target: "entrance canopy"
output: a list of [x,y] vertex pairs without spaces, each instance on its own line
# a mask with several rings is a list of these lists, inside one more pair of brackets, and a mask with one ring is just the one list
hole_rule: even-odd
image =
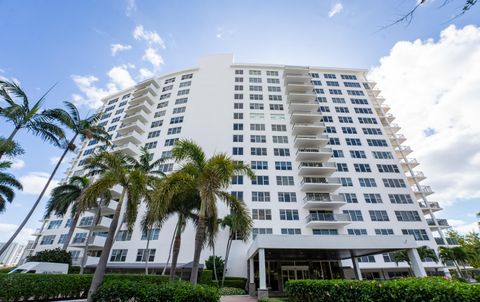
[[414,249],[418,247],[415,240],[412,236],[397,235],[385,236],[360,236],[338,235],[262,235],[256,236],[248,251],[248,258],[255,256],[260,248],[267,251],[267,257],[288,257],[289,253],[297,258],[303,254],[306,258],[312,259],[338,260],[371,255],[406,249]]

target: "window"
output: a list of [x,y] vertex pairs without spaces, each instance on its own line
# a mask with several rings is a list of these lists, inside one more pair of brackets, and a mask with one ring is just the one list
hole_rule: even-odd
[[184,113],[186,111],[186,107],[178,107],[173,109],[173,114]]
[[266,161],[252,161],[251,164],[251,168],[255,170],[268,170],[268,162]]
[[345,134],[357,134],[357,131],[355,127],[342,127],[342,132]]
[[382,236],[390,235],[394,235],[393,229],[375,229],[375,234],[378,235],[384,235]]
[[281,92],[281,88],[277,86],[268,86],[268,91],[271,92]]
[[281,230],[281,234],[284,235],[301,235],[301,229],[297,228],[282,228]]
[[269,209],[252,209],[252,219],[255,220],[270,220],[272,219],[271,214],[271,210]]
[[343,210],[343,214],[346,214],[350,216],[350,220],[353,221],[363,221],[363,217],[361,211],[359,210]]
[[166,110],[161,110],[163,111],[159,111],[154,114],[154,118],[156,118],[165,116],[166,112]]
[[243,147],[233,147],[232,151],[232,155],[243,155]]
[[321,121],[324,122],[333,122],[333,117],[331,116],[322,116]]
[[84,156],[87,155],[94,153],[95,149],[96,148],[92,148],[85,150],[83,153]]
[[313,235],[338,235],[338,230],[336,229],[313,229],[312,232]]
[[400,171],[397,165],[378,164],[377,164],[377,167],[380,173],[400,173]]
[[391,152],[379,151],[372,151],[374,158],[379,159],[394,159],[394,158]]
[[272,136],[273,140],[273,143],[288,143],[288,137],[286,136]]
[[338,113],[349,113],[349,111],[348,107],[335,107],[335,111]]
[[234,103],[234,109],[243,109],[244,107],[243,108],[243,103]]
[[367,142],[369,146],[386,147],[388,146],[387,141],[382,139],[367,139]]
[[173,89],[173,85],[170,85],[163,87],[162,92],[168,91]]
[[278,111],[284,110],[284,108],[282,104],[270,104],[269,106],[270,110],[280,110]]
[[243,183],[243,175],[234,175],[232,178],[232,185],[242,185]]
[[253,191],[252,194],[252,202],[270,202],[270,192],[265,192]]
[[362,99],[352,98],[351,101],[352,104],[363,105],[367,105],[368,103],[369,102],[365,99]]
[[318,96],[315,98],[315,102],[318,103],[327,103],[327,98],[322,96]]
[[348,167],[346,163],[337,163],[337,171],[340,172],[348,172]]
[[123,101],[120,103],[119,104],[118,106],[119,108],[125,106],[126,105],[128,101]]
[[280,84],[280,79],[274,78],[267,78],[267,83],[272,84]]
[[323,89],[315,88],[314,91],[316,94],[324,94],[324,90]]
[[319,74],[317,73],[310,73],[310,76],[313,78],[319,78]]
[[[145,249],[138,249],[137,251],[136,262],[145,262],[147,259],[147,250]],[[155,257],[156,249],[148,249],[148,262],[153,262]]]
[[176,142],[177,140],[178,142],[178,138],[173,138],[175,139],[166,139],[165,142],[164,146],[173,146]]
[[351,178],[347,177],[342,177],[341,176],[340,181],[342,185],[342,186],[347,187],[353,187],[353,183]]
[[249,90],[252,91],[262,91],[263,89],[263,87],[262,86],[252,85],[250,87],[249,85]]
[[152,138],[160,136],[160,130],[156,130],[158,131],[149,132],[147,138]]
[[334,86],[338,87],[339,86],[339,82],[335,81],[326,81],[327,86]]
[[329,79],[336,79],[336,75],[334,74],[324,74],[324,78]]
[[87,237],[87,233],[77,233],[74,235],[73,242],[74,243],[83,243],[85,242]]
[[421,221],[421,219],[419,213],[416,211],[395,211],[395,214],[398,221],[412,222],[413,221]]
[[288,129],[286,129],[286,125],[273,124],[271,125],[272,131],[279,131],[284,132]]
[[243,70],[235,70],[235,74],[238,75],[243,75]]
[[267,154],[267,148],[253,148],[252,146],[251,151],[251,155],[260,156],[266,156]]
[[119,230],[117,233],[115,240],[118,241],[127,241],[131,240],[132,232],[130,232],[127,230]]
[[253,131],[265,131],[265,124],[250,124],[250,130]]
[[151,240],[158,240],[160,231],[160,228],[153,228],[149,231],[151,232],[143,231],[142,230],[141,240],[147,240],[147,233],[149,233],[148,239]]
[[61,234],[57,243],[57,244],[61,244],[65,243],[66,239],[68,235],[69,234]]
[[380,128],[362,128],[363,133],[367,135],[382,135],[382,132]]
[[41,241],[40,244],[41,245],[51,245],[53,244],[55,239],[55,235],[45,235],[47,236],[43,236]]
[[316,80],[312,80],[311,83],[316,86],[321,86],[321,81]]
[[172,158],[172,152],[171,150],[169,151],[163,151],[161,155],[161,158],[164,159]]
[[261,71],[259,70],[249,70],[249,75],[261,75]]
[[376,119],[374,118],[359,117],[358,119],[361,124],[376,124],[378,123]]
[[110,100],[107,105],[110,105],[115,103],[119,100],[118,99],[117,97],[116,99]]
[[233,126],[233,130],[240,131],[244,130],[243,129],[243,124],[234,123]]
[[359,178],[359,182],[361,187],[377,187],[376,183],[374,178]]
[[329,93],[333,95],[342,95],[342,91],[339,89],[329,89]]
[[120,109],[116,111],[115,110],[115,115],[121,114],[124,110],[125,109]]
[[350,150],[350,156],[353,158],[366,158],[366,155],[364,151],[360,150]]
[[154,142],[149,142],[145,144],[145,148],[150,149],[156,148],[157,147],[157,143],[156,141]]
[[278,201],[281,202],[297,202],[296,193],[294,192],[278,192]]
[[191,81],[185,81],[187,82],[183,82],[179,84],[179,87],[186,87],[191,86]]
[[389,221],[389,218],[387,212],[384,210],[369,210],[369,214],[371,219],[371,221]]
[[375,257],[372,255],[368,255],[370,256],[366,256],[358,257],[358,262],[361,263],[375,263],[376,261],[375,262]]
[[291,162],[281,161],[276,161],[275,164],[275,169],[278,170],[292,170],[292,164]]
[[164,83],[165,84],[169,84],[175,82],[175,78],[168,78],[170,79],[166,79]]
[[373,114],[373,112],[371,108],[361,108],[355,107],[354,110],[357,114]]
[[347,229],[347,231],[348,235],[352,235],[357,236],[367,235],[367,230],[365,229]]
[[389,199],[391,203],[396,204],[413,204],[413,201],[410,195],[406,194],[388,194]]
[[127,249],[113,249],[111,253],[110,260],[110,262],[125,262],[128,251]]
[[347,87],[352,87],[361,88],[360,83],[354,82],[344,82],[344,86]]
[[233,135],[233,142],[243,142],[243,135]]
[[254,238],[258,235],[267,234],[271,234],[273,233],[272,228],[253,228],[252,231],[253,238],[256,239]]
[[280,209],[280,220],[299,220],[299,217],[298,210],[288,209]]
[[112,114],[113,113],[105,113],[107,114],[103,114],[101,117],[101,120],[109,118]]
[[261,83],[262,81],[262,79],[260,78],[249,78],[249,82],[252,83]]
[[234,113],[234,118],[235,120],[242,119],[243,119],[243,113]]
[[362,172],[366,173],[367,172],[371,172],[371,169],[369,164],[354,164],[355,171],[358,172]]
[[243,91],[243,86],[241,85],[235,85],[234,88],[235,91]]
[[181,123],[183,122],[183,118],[185,117],[181,116],[179,117],[175,117],[171,118],[170,123],[170,124],[174,124]]
[[318,110],[316,111],[320,112],[324,112],[322,113],[329,112],[330,112],[330,108],[327,106],[319,106]]
[[358,201],[357,197],[355,193],[340,193],[339,195],[343,196],[343,197],[347,203],[358,203]]
[[354,75],[343,75],[342,73],[341,77],[342,79],[347,80],[357,80],[357,77]]
[[269,95],[269,100],[272,101],[282,101],[282,96],[280,95]]
[[62,224],[62,220],[54,220],[50,221],[47,227],[47,229],[58,229],[61,225]]
[[158,99],[163,100],[169,98],[171,95],[171,93],[167,93],[160,95],[160,98]]
[[181,133],[181,129],[183,128],[179,127],[172,127],[174,128],[169,128],[167,132],[167,135],[177,134]]
[[332,126],[327,126],[325,132],[328,133],[337,133],[336,130],[336,128]]
[[115,123],[119,121],[121,118],[122,117],[114,117],[116,118],[112,119],[111,123]]
[[279,75],[278,71],[266,71],[266,75],[269,76],[279,76]]
[[342,150],[333,150],[332,152],[332,156],[335,158],[343,158],[344,156],[344,154]]
[[293,186],[294,184],[294,180],[293,176],[276,176],[276,181],[277,185],[286,186]]
[[253,180],[252,178],[252,185],[269,185],[269,177],[267,176],[261,176],[257,175]]
[[416,241],[428,241],[429,239],[428,234],[427,236],[426,230],[422,229],[402,229],[402,234],[405,235],[413,235]]
[[178,98],[180,99],[176,99],[175,104],[176,105],[183,104],[187,103],[188,99],[189,98]]
[[264,104],[260,103],[250,103],[250,105],[249,105],[251,110],[264,110]]
[[351,117],[345,116],[339,116],[338,118],[340,123],[353,123],[353,119]]
[[347,94],[349,95],[358,96],[364,96],[364,95],[363,91],[355,90],[347,90]]
[[189,94],[189,89],[182,89],[184,90],[180,90],[177,92],[177,96],[179,96]]
[[243,94],[234,94],[234,99],[237,100],[243,100],[244,99]]
[[379,203],[383,203],[382,199],[380,194],[366,193],[365,192],[364,196],[366,203],[370,203],[374,204]]
[[249,97],[250,100],[263,100],[263,95],[259,94],[250,94]]
[[404,180],[402,179],[382,179],[385,187],[389,188],[405,188],[406,186],[406,184]]
[[155,121],[151,123],[151,128],[154,128],[159,127],[163,125],[163,120],[158,120],[160,121]]
[[329,140],[329,145],[340,145],[340,141],[339,138],[330,137]]
[[334,103],[345,104],[346,102],[344,98],[340,97],[332,97],[332,102]]
[[242,200],[243,202],[244,198],[243,199],[244,196],[242,191],[233,191],[232,190],[231,195],[234,197],[239,200]]
[[357,146],[361,146],[361,140],[356,138],[346,138],[345,141],[346,139],[346,144],[349,145]]
[[288,148],[274,148],[274,155],[277,156],[290,156],[290,152]]

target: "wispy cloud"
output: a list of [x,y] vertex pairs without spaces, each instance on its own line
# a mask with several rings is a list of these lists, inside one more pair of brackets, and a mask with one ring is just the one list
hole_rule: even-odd
[[151,63],[155,68],[159,68],[161,64],[164,64],[164,60],[163,59],[156,49],[152,47],[148,47],[145,51],[144,55],[143,55],[142,59]]
[[341,2],[337,2],[333,4],[329,12],[328,13],[328,17],[331,18],[339,13],[343,10],[343,6]]
[[12,162],[11,168],[14,169],[20,169],[24,167],[25,165],[25,161],[24,161],[20,159],[14,159]]
[[133,35],[134,39],[139,40],[143,40],[147,41],[150,45],[156,45],[161,48],[166,48],[164,41],[156,31],[145,31],[143,25],[140,25],[134,28]]
[[126,0],[126,5],[125,12],[126,16],[130,17],[137,9],[136,2],[136,0]]
[[[23,184],[23,189],[22,193],[25,194],[40,194],[40,193],[47,182],[48,178],[49,178],[50,174],[43,172],[30,172],[29,174],[19,177],[20,182]],[[51,189],[58,185],[58,181],[53,178],[47,189],[46,196],[50,193]]]
[[132,49],[132,47],[131,45],[113,44],[111,46],[111,52],[112,56],[115,56],[118,52],[122,51],[126,51]]

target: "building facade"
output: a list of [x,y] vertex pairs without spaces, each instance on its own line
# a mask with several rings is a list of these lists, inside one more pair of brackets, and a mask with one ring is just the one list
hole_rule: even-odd
[[[0,254],[0,266],[7,267],[13,267],[17,265],[18,264],[25,249],[25,245],[20,244],[15,242],[13,242],[5,251],[1,256]],[[0,243],[0,246],[3,246],[4,243]]]
[[[232,180],[231,192],[246,202],[254,222],[253,236],[245,243],[240,240],[234,240],[227,275],[247,276],[249,271],[260,270],[263,262],[263,281],[250,274],[252,281],[272,290],[281,290],[284,280],[295,278],[329,278],[353,276],[378,279],[405,276],[409,271],[407,263],[396,264],[389,252],[403,248],[426,246],[436,250],[438,246],[453,243],[442,232],[449,227],[447,221],[435,218],[435,212],[441,210],[439,204],[428,200],[432,188],[420,184],[426,177],[416,169],[417,161],[408,157],[412,150],[403,144],[405,139],[374,83],[366,79],[367,70],[234,63],[232,55],[216,55],[201,59],[197,67],[152,78],[104,99],[100,124],[112,135],[114,148],[138,157],[140,146],[147,146],[155,158],[170,158],[172,147],[179,138],[192,139],[201,145],[209,156],[219,151],[231,154],[233,159],[250,164],[256,175],[254,181],[239,175]],[[122,224],[114,243],[108,266],[112,269],[136,269],[144,267],[146,238],[138,224],[130,234]],[[165,266],[176,221],[174,216],[160,229],[155,229],[151,236],[149,260],[153,269],[160,269]],[[49,217],[39,231],[35,251],[61,246],[66,236],[70,222],[68,218]],[[116,201],[112,201],[102,209],[102,218],[95,228],[96,236],[91,240],[87,265],[94,265],[98,258]],[[95,209],[81,218],[69,249],[77,260],[81,258],[88,230],[92,223]],[[85,175],[85,158],[103,146],[95,141],[84,141],[65,176]],[[183,234],[179,263],[186,269],[193,258],[194,229],[190,223]],[[443,272],[444,268],[430,259],[424,259],[423,264],[428,275]],[[220,231],[216,245],[216,255],[224,256],[227,232]],[[175,170],[177,164],[168,159],[162,168],[166,173]],[[291,251],[282,251],[282,244],[292,243]],[[220,217],[228,214],[226,207],[220,206]],[[212,254],[210,249],[202,253],[203,260]]]

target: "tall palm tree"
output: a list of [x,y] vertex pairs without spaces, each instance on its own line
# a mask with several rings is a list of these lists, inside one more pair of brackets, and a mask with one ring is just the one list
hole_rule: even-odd
[[239,214],[234,212],[235,213],[225,216],[221,221],[221,226],[224,228],[229,227],[229,234],[227,242],[225,257],[225,261],[223,270],[221,283],[221,287],[223,287],[225,279],[229,257],[229,255],[232,243],[235,238],[241,238],[245,242],[248,240],[251,234],[253,223],[251,217],[247,214],[243,213]]
[[455,248],[451,248],[442,246],[443,247],[439,247],[439,256],[443,263],[445,264],[449,261],[453,262],[455,266],[457,273],[459,277],[463,277],[459,266],[457,257],[460,253],[457,251],[455,251]]
[[[417,247],[417,251],[421,260],[424,261],[428,258],[432,259],[433,261],[437,263],[439,259],[437,255],[434,250],[427,246],[422,246],[418,248]],[[410,269],[410,265],[411,265],[410,259],[406,250],[400,250],[402,251],[394,252],[393,255],[393,259],[397,265],[401,262],[406,262],[409,266],[409,273],[411,273]]]
[[83,176],[74,176],[69,179],[67,183],[61,184],[52,190],[50,198],[47,203],[46,208],[45,218],[48,218],[52,213],[58,216],[64,216],[69,210],[71,208],[70,212],[71,216],[71,224],[69,230],[62,247],[62,250],[66,250],[71,240],[79,219],[81,215],[89,208],[93,206],[92,204],[86,204],[82,202],[81,195],[88,186],[90,182],[88,178]]
[[11,203],[15,197],[15,189],[19,190],[23,189],[22,185],[15,177],[15,176],[9,173],[2,172],[2,171],[11,167],[11,162],[0,162],[0,213],[4,212],[6,207],[6,202]]
[[61,109],[54,109],[50,110],[48,116],[62,123],[67,128],[73,132],[73,136],[68,143],[64,143],[64,150],[37,199],[22,222],[10,238],[0,249],[0,255],[6,250],[23,228],[30,218],[43,197],[46,191],[67,153],[76,149],[75,143],[76,139],[80,137],[82,141],[86,139],[93,139],[108,143],[109,139],[109,135],[101,126],[97,126],[96,124],[100,118],[100,114],[98,113],[82,119],[78,110],[75,105],[69,102],[64,102],[65,105],[68,111]]
[[195,188],[200,196],[200,208],[198,214],[198,220],[196,229],[194,255],[190,280],[193,285],[197,283],[200,256],[205,243],[205,239],[207,232],[207,221],[211,220],[215,222],[211,230],[212,235],[216,235],[217,227],[216,222],[218,218],[217,199],[223,200],[229,208],[238,213],[246,212],[245,205],[242,201],[238,200],[225,191],[230,186],[233,175],[246,174],[250,177],[254,177],[253,171],[247,166],[233,161],[228,155],[223,153],[217,154],[207,158],[201,147],[192,141],[183,139],[178,141],[172,151],[173,157],[182,164],[181,170],[190,176]]
[[111,153],[104,151],[87,160],[87,168],[90,169],[92,175],[98,175],[97,180],[92,183],[85,191],[82,198],[88,203],[94,201],[107,191],[118,185],[122,188],[117,206],[113,215],[112,219],[98,265],[97,265],[88,294],[87,302],[93,301],[92,297],[103,280],[105,273],[107,263],[116,233],[119,222],[122,207],[124,202],[126,202],[126,223],[131,232],[137,216],[139,204],[146,194],[148,183],[148,175],[141,169],[137,168],[131,164],[134,160],[131,156],[116,152]]
[[[52,143],[56,146],[60,147],[65,136],[63,129],[54,123],[56,121],[55,110],[41,110],[46,96],[53,87],[51,88],[32,105],[27,95],[17,83],[4,80],[0,80],[0,96],[7,104],[7,106],[0,108],[0,117],[4,118],[9,123],[13,124],[14,128],[6,141],[13,142],[16,135],[22,128],[33,134],[40,137],[45,141]],[[0,159],[4,156],[6,152],[0,148]]]
[[19,144],[14,141],[10,141],[2,137],[0,137],[0,154],[2,154],[5,156],[13,157],[24,154],[25,153],[23,149]]

